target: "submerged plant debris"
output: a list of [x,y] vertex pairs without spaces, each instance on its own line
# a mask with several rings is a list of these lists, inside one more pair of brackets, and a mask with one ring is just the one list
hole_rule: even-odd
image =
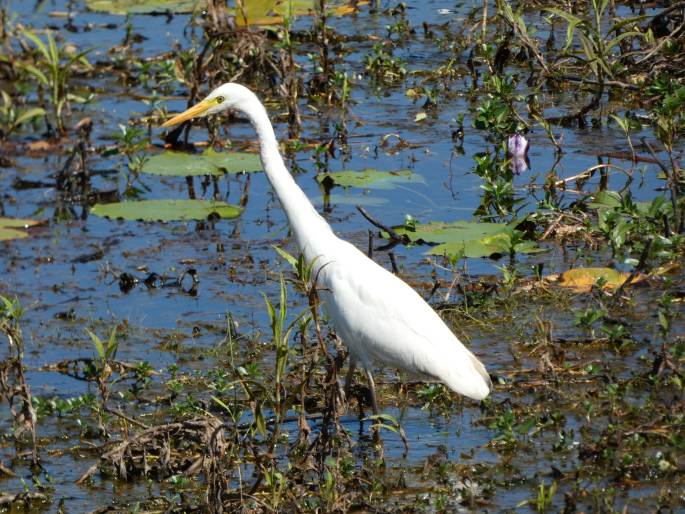
[[[226,2],[96,0],[31,3],[9,0],[0,6],[0,395],[0,510],[11,512],[527,512],[685,512],[685,270],[685,175],[685,3],[602,0],[559,2],[544,0],[448,2],[230,0]],[[433,306],[490,371],[495,390],[481,403],[458,397],[441,386],[378,365],[374,372],[382,415],[370,417],[369,390],[361,372],[345,396],[346,352],[318,300],[311,265],[295,254],[286,219],[262,168],[255,131],[238,115],[211,116],[166,132],[159,126],[227,80],[241,82],[257,92],[269,111],[287,168],[337,233],[410,284]]]

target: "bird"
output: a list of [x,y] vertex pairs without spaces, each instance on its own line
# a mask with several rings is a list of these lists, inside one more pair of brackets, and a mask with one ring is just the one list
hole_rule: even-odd
[[432,307],[408,284],[378,264],[350,243],[336,236],[328,222],[319,214],[288,170],[280,153],[277,139],[266,109],[255,93],[243,85],[229,82],[217,87],[203,100],[163,123],[162,127],[167,128],[195,118],[207,116],[230,110],[246,116],[257,133],[263,169],[284,210],[297,246],[307,262],[311,264],[321,302],[339,337],[347,347],[350,357],[345,389],[348,395],[356,366],[360,363],[368,381],[372,410],[376,416],[379,411],[372,371],[374,363],[396,368],[423,379],[438,380],[457,393],[475,400],[485,399],[493,388],[487,369],[474,354],[462,344]]

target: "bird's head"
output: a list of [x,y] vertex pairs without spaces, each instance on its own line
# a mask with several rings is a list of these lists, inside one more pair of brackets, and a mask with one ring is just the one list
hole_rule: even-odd
[[246,87],[236,83],[225,83],[212,91],[206,98],[183,112],[173,117],[165,122],[162,127],[167,128],[197,117],[203,117],[221,112],[229,109],[244,110],[244,106],[256,98],[254,94]]

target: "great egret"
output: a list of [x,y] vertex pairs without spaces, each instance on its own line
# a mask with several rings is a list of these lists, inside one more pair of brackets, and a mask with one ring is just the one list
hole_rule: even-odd
[[322,302],[338,334],[349,349],[350,363],[346,384],[348,390],[357,362],[363,366],[371,391],[372,409],[379,414],[371,368],[374,361],[407,371],[411,374],[439,380],[458,393],[480,401],[489,394],[492,384],[484,366],[454,335],[435,311],[407,284],[369,258],[351,244],[338,238],[329,225],[318,213],[288,171],[280,154],[277,140],[266,110],[255,94],[244,86],[234,83],[226,83],[212,91],[204,100],[165,122],[161,127],[169,127],[196,117],[202,117],[232,109],[245,115],[251,122],[258,135],[262,165],[288,219],[298,246],[308,263],[314,262],[312,277],[316,276]]

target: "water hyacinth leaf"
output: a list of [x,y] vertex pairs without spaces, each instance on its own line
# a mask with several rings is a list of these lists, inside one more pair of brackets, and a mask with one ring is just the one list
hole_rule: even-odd
[[412,243],[424,243],[435,244],[428,253],[434,255],[446,255],[452,257],[466,257],[471,258],[486,257],[496,254],[506,254],[513,250],[523,253],[529,253],[541,250],[532,242],[526,242],[514,243],[518,234],[513,225],[482,222],[456,221],[452,222],[432,222],[407,226],[393,227],[398,235],[407,237]]
[[587,205],[591,208],[600,209],[605,209],[612,210],[616,208],[620,207],[622,202],[620,194],[614,191],[600,191],[594,195],[594,200]]
[[669,215],[672,211],[672,205],[666,198],[659,196],[650,201],[633,201],[632,198],[625,199],[621,194],[615,191],[600,191],[594,195],[593,201],[588,203],[588,207],[604,211],[620,210],[623,208],[628,208],[632,211],[633,210],[639,214],[655,217],[661,217],[665,215]]
[[165,199],[167,200],[154,200],[134,201],[105,204],[97,204],[92,207],[91,213],[98,216],[113,219],[148,221],[168,221],[205,220],[212,216],[218,216],[223,219],[232,219],[238,217],[242,211],[240,207],[222,202],[214,201]]
[[405,169],[394,171],[382,171],[370,168],[368,168],[358,171],[348,170],[344,171],[319,174],[315,177],[317,181],[325,186],[332,187],[336,185],[345,188],[351,187],[362,188],[385,189],[391,189],[400,183],[424,183],[424,178],[420,175]]
[[88,10],[96,12],[104,12],[112,14],[124,15],[133,14],[157,14],[172,13],[176,14],[191,13],[205,8],[207,4],[206,0],[85,0],[85,5]]
[[29,234],[24,230],[41,223],[35,220],[0,217],[0,241],[5,241],[15,239],[26,238]]
[[218,152],[210,148],[201,154],[195,154],[173,151],[168,151],[152,156],[145,161],[142,171],[151,174],[167,176],[186,176],[235,174],[245,172],[256,172],[262,170],[259,154],[240,152]]

